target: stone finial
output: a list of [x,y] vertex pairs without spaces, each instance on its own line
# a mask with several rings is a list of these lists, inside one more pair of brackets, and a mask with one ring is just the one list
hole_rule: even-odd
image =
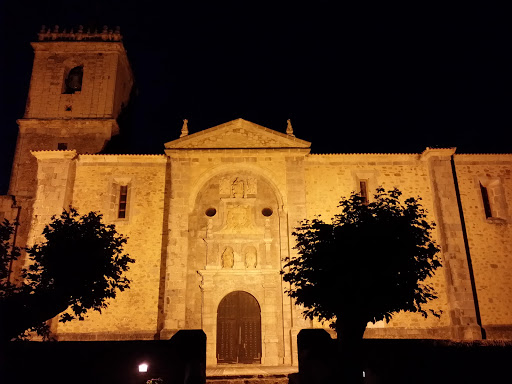
[[292,126],[291,121],[292,120],[288,119],[287,122],[286,134],[293,137],[296,136],[293,134],[293,130]]
[[189,131],[188,130],[188,121],[189,120],[185,119],[183,121],[183,126],[182,126],[180,138],[188,135]]

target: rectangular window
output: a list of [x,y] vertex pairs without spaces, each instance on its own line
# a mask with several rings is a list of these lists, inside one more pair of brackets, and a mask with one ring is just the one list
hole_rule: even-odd
[[488,218],[492,217],[492,213],[489,196],[488,189],[480,183],[480,186],[483,204],[486,217],[487,218]]
[[359,183],[360,191],[360,195],[362,199],[363,197],[363,204],[367,205],[369,201],[368,198],[368,189],[367,180],[360,180]]
[[125,185],[124,186],[120,186],[119,200],[118,213],[118,218],[126,218],[127,203],[128,191],[128,187],[129,186]]
[[67,147],[68,149],[67,143],[58,143],[58,150],[67,150]]

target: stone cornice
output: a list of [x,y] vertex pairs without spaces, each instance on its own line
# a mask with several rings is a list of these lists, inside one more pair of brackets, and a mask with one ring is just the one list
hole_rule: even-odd
[[388,162],[397,161],[410,161],[408,162],[418,161],[420,157],[420,154],[414,153],[340,153],[320,154],[311,154],[306,157],[307,161],[311,161],[311,162],[327,160],[334,161],[348,161],[352,162],[357,161],[362,161],[366,162],[370,161],[375,162],[384,161]]
[[512,161],[512,153],[474,153],[470,154],[455,154],[454,157],[455,161],[459,162],[470,161],[468,162],[481,161],[489,162],[502,161]]
[[24,132],[31,129],[57,129],[59,130],[73,128],[84,129],[84,134],[97,133],[102,133],[107,137],[111,137],[119,132],[119,127],[117,121],[114,119],[106,118],[86,119],[74,118],[50,119],[23,118],[17,120],[20,132]]
[[74,150],[54,150],[50,151],[31,151],[31,154],[36,157],[38,161],[51,160],[71,160],[76,158],[77,152]]
[[309,154],[311,148],[210,148],[206,149],[202,148],[184,148],[182,149],[175,148],[171,149],[166,149],[165,154],[170,157],[180,157],[187,156],[196,157],[199,153],[203,154],[207,153],[215,155],[245,156],[253,156],[271,154],[289,155],[291,154],[303,156]]
[[167,164],[167,156],[163,155],[134,154],[82,154],[78,156],[78,162],[83,164],[90,163],[133,163],[154,163]]
[[83,52],[100,53],[117,52],[126,54],[123,44],[120,42],[111,42],[83,41],[78,42],[56,41],[46,41],[42,42],[32,42],[31,44],[35,52],[72,52],[76,53]]
[[422,153],[420,159],[425,161],[430,159],[434,157],[447,159],[448,158],[455,154],[456,148],[457,147],[443,148],[435,148],[427,147]]

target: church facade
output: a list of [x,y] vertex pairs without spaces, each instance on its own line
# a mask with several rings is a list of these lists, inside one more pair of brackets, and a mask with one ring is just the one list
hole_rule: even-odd
[[377,186],[400,188],[405,196],[422,196],[422,202],[437,225],[434,235],[441,248],[443,266],[432,279],[440,297],[430,305],[444,311],[440,319],[399,312],[389,324],[369,324],[365,338],[512,339],[512,238],[511,234],[512,154],[457,154],[454,148],[428,148],[421,153],[395,154],[310,154],[310,143],[295,137],[290,123],[283,133],[240,119],[190,134],[185,123],[180,137],[165,143],[165,152],[157,155],[112,155],[99,153],[119,130],[116,119],[128,100],[134,80],[119,31],[64,33],[42,30],[33,46],[35,57],[25,116],[19,120],[19,134],[8,196],[0,196],[0,218],[20,219],[16,245],[22,246],[37,241],[50,218],[71,205],[81,212],[97,211],[129,239],[126,250],[136,260],[128,273],[132,287],[118,296],[102,314],[91,313],[86,320],[52,324],[52,331],[59,340],[109,340],[168,339],[179,329],[203,329],[207,336],[207,364],[252,363],[267,365],[297,365],[297,334],[302,328],[323,327],[320,323],[304,320],[299,309],[283,291],[287,288],[280,274],[284,258],[295,254],[293,230],[303,218],[334,216],[339,198],[357,190],[370,197]]

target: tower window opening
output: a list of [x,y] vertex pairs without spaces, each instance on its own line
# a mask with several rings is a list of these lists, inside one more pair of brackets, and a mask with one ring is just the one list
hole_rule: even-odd
[[68,144],[66,143],[58,143],[57,148],[59,150],[67,150],[68,148]]
[[77,92],[81,91],[82,86],[83,72],[83,66],[78,66],[71,69],[68,73],[65,79],[64,85],[64,89],[63,94],[73,94]]
[[480,183],[480,187],[484,209],[485,214],[486,218],[488,218],[492,217],[492,213],[489,196],[488,188],[484,186]]
[[125,185],[124,186],[120,186],[119,203],[118,212],[118,218],[126,218],[127,203],[128,191],[128,187],[129,186]]
[[360,196],[363,200],[363,204],[367,205],[369,203],[368,194],[368,187],[367,180],[360,180],[359,182],[360,192]]

